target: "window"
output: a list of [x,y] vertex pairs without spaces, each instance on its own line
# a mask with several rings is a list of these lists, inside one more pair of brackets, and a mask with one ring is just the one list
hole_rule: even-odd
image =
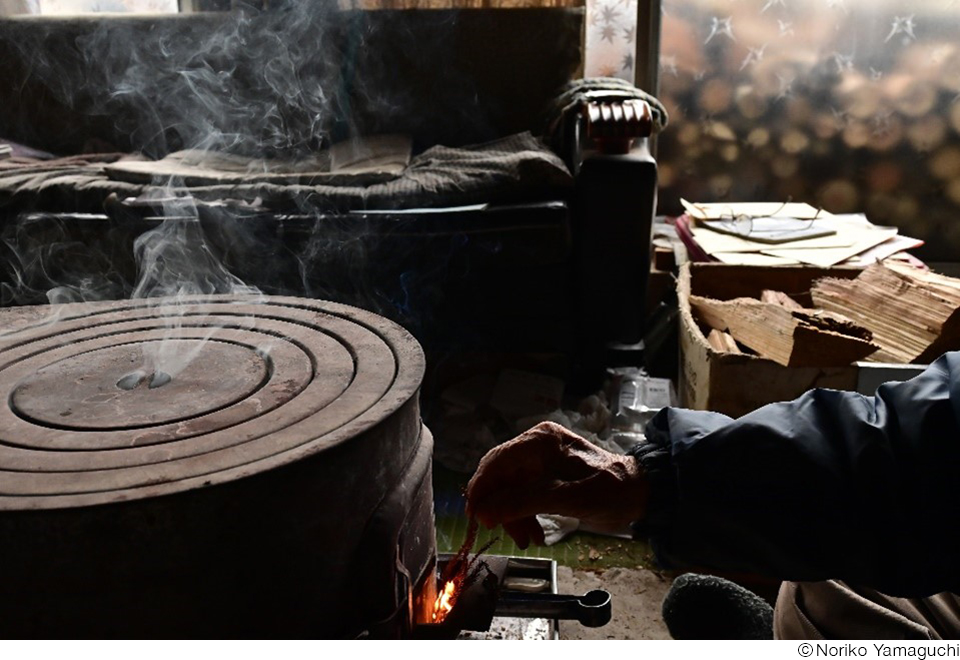
[[587,25],[585,33],[585,43],[586,57],[585,68],[588,76],[616,77],[631,81],[635,80],[635,55],[637,39],[637,0],[587,0]]
[[679,213],[679,197],[697,201],[794,199],[837,212],[865,211],[874,223],[897,225],[902,232],[928,241],[919,256],[932,261],[956,260],[960,250],[960,109],[960,5],[951,0],[900,2],[865,0],[663,0],[659,95],[670,112],[670,125],[659,139],[661,213]]
[[86,13],[109,12],[124,13],[128,12],[151,13],[175,13],[179,11],[178,0],[7,0],[7,3],[0,3],[0,15],[27,14],[66,15]]

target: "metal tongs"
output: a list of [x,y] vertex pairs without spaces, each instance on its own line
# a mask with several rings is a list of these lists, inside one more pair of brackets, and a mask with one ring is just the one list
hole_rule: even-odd
[[600,589],[590,591],[582,596],[544,593],[535,594],[505,591],[501,592],[494,611],[495,616],[530,618],[548,618],[562,620],[575,620],[587,627],[600,627],[605,625],[611,620],[611,596],[609,592]]

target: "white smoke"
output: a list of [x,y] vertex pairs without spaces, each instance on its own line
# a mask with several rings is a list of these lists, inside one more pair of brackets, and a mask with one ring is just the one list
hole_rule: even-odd
[[[144,348],[145,363],[143,369],[127,376],[128,384],[135,387],[148,378],[150,387],[159,387],[178,375],[201,351],[206,342],[184,342],[185,327],[190,327],[191,336],[195,337],[196,329],[185,323],[185,315],[191,303],[211,295],[244,296],[247,302],[260,302],[262,295],[257,287],[249,286],[228,270],[212,250],[203,231],[196,205],[190,197],[177,196],[171,188],[163,204],[164,214],[162,221],[156,228],[139,236],[133,245],[138,269],[138,280],[130,297],[137,299],[152,299],[165,326],[163,341],[145,343]],[[217,330],[215,325],[205,324],[202,331],[206,340]],[[247,319],[246,326],[255,325],[255,319]]]

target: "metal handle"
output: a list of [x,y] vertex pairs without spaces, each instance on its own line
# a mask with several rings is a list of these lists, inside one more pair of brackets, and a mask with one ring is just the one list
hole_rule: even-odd
[[502,592],[495,609],[495,616],[509,616],[527,618],[549,618],[565,620],[575,620],[588,627],[601,627],[611,620],[611,595],[606,590],[593,590],[582,596],[549,594],[534,594],[510,592]]

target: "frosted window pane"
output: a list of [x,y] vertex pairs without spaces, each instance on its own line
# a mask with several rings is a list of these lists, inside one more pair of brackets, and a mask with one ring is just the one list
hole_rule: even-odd
[[153,13],[178,13],[178,0],[40,0],[41,14],[74,14],[96,12],[130,12]]
[[930,260],[960,260],[960,41],[960,4],[955,0],[900,2],[863,0],[664,0],[659,92],[670,113],[670,125],[659,140],[662,213],[679,213],[679,197],[700,201],[735,200],[782,200],[789,197],[834,211],[864,211],[875,223],[897,225],[903,233],[929,240],[921,255]]
[[39,14],[39,0],[0,0],[0,17],[27,14]]
[[587,25],[585,39],[585,73],[587,77],[601,76],[621,78],[632,82],[634,78],[634,62],[636,42],[636,30],[637,0],[588,0],[586,4],[587,10]]

